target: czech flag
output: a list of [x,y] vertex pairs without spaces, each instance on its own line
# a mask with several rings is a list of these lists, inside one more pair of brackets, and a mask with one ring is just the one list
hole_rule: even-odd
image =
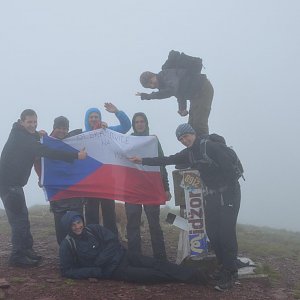
[[158,139],[154,136],[134,136],[126,135],[107,129],[99,129],[80,134],[63,140],[59,140],[51,137],[43,137],[42,143],[51,148],[60,150],[77,152],[83,148],[87,151],[88,157],[84,160],[75,160],[71,163],[46,158],[42,158],[42,167],[41,182],[44,188],[46,199],[50,201],[55,201],[63,199],[78,197],[85,197],[100,198],[123,201],[134,204],[165,204],[166,196],[164,190],[159,167],[147,166],[139,165],[131,163],[127,158],[132,156],[147,157],[154,157],[158,156]]

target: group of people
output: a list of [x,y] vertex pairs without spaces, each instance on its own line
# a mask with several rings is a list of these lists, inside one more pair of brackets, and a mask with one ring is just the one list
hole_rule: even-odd
[[[207,283],[207,277],[202,270],[181,266],[168,262],[162,230],[159,221],[160,205],[134,204],[126,203],[128,249],[124,248],[118,239],[114,199],[83,198],[81,197],[49,202],[54,216],[57,241],[60,246],[59,255],[62,275],[71,278],[87,278],[91,277],[138,282],[176,282]],[[179,106],[178,113],[182,116],[189,114],[189,123],[180,124],[176,131],[176,138],[187,148],[176,154],[165,157],[158,141],[158,157],[152,158],[130,157],[131,162],[140,164],[161,166],[161,176],[167,200],[171,199],[166,165],[179,164],[198,169],[202,180],[208,189],[205,198],[206,227],[209,239],[216,254],[219,268],[211,277],[216,281],[216,287],[220,290],[230,289],[237,273],[236,259],[237,255],[237,243],[235,230],[240,201],[240,189],[237,175],[232,171],[230,158],[224,150],[226,146],[209,139],[208,121],[213,95],[213,88],[205,74],[188,75],[184,69],[166,69],[157,74],[148,71],[141,74],[140,79],[142,86],[159,90],[150,94],[136,93],[142,100],[161,99],[176,96]],[[19,120],[13,125],[11,132],[2,152],[0,162],[0,194],[12,232],[12,250],[9,260],[11,266],[25,267],[38,265],[41,258],[33,249],[33,242],[23,188],[27,183],[33,165],[40,176],[41,157],[71,162],[77,159],[85,159],[88,155],[84,149],[76,153],[50,149],[41,143],[40,139],[44,131],[37,132],[37,114],[32,109],[27,109],[22,112]],[[127,115],[111,103],[105,103],[105,109],[116,116],[120,125],[108,126],[102,119],[99,108],[88,108],[85,117],[85,131],[107,128],[125,134],[132,128],[135,136],[150,136],[149,124],[146,114],[141,112],[135,113],[131,122]],[[81,128],[69,132],[69,120],[62,115],[54,120],[53,129],[50,136],[59,140],[82,133]],[[140,226],[143,207],[149,224],[153,253],[153,258],[142,255]],[[213,164],[205,163],[200,147],[205,139],[206,154],[213,160]],[[99,209],[101,205],[103,226],[99,225]],[[192,103],[187,111],[187,99]]]

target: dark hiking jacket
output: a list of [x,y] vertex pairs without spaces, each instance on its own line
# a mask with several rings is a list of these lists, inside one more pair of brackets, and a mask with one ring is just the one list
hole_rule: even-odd
[[224,150],[224,146],[223,144],[210,141],[207,141],[206,151],[208,156],[216,163],[212,165],[207,163],[204,158],[200,150],[200,139],[196,138],[195,142],[190,148],[186,148],[180,152],[170,156],[166,157],[144,158],[142,160],[142,164],[151,166],[160,165],[187,164],[192,165],[192,167],[199,170],[201,178],[206,186],[210,189],[219,190],[229,185],[235,184],[237,182],[236,175],[232,167],[232,163],[231,159]]
[[27,184],[34,162],[37,157],[47,157],[51,159],[60,160],[71,162],[79,157],[77,151],[71,152],[67,152],[51,149],[40,143],[40,138],[37,132],[33,134],[29,133],[23,126],[16,122],[13,126],[7,141],[2,151],[0,162],[0,186],[24,186]]
[[177,98],[179,111],[186,109],[186,100],[190,100],[195,98],[201,91],[203,84],[208,80],[205,74],[189,75],[185,69],[165,69],[158,73],[157,75],[159,87],[158,86],[159,91],[150,93],[150,94],[145,93],[141,93],[141,100],[162,99],[168,98],[174,96]]
[[62,242],[59,249],[60,265],[62,276],[75,279],[94,278],[110,278],[110,276],[119,265],[126,251],[119,242],[118,237],[109,230],[97,224],[92,224],[85,227],[81,235],[78,236],[71,231],[72,218],[75,216],[81,216],[78,212],[69,211],[62,217],[62,223],[66,231],[75,243],[75,250],[70,244],[67,236]]

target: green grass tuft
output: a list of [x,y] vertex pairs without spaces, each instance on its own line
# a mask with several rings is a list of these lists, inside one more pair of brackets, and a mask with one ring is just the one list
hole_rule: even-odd
[[296,261],[300,261],[300,232],[291,232],[284,230],[278,230],[265,227],[260,227],[245,225],[238,225],[237,229],[238,237],[239,249],[246,252],[251,254],[253,258],[264,258],[270,256],[277,256],[284,257],[292,259]]

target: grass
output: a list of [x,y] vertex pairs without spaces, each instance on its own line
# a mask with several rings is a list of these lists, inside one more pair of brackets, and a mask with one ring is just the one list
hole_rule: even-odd
[[[300,232],[292,232],[285,230],[280,230],[264,227],[260,227],[249,225],[238,224],[237,228],[239,248],[241,252],[249,253],[253,259],[272,256],[289,258],[299,262],[300,260]],[[29,208],[31,227],[35,234],[40,238],[54,234],[55,230],[54,226],[53,215],[49,211],[49,205],[37,205]],[[165,219],[169,212],[179,215],[179,209],[166,206],[161,209],[161,224],[166,225]],[[10,235],[10,228],[6,217],[2,216],[0,219],[0,231],[2,235]],[[46,224],[43,226],[40,224]]]
[[275,270],[270,266],[267,264],[260,264],[262,265],[258,265],[255,269],[255,273],[258,274],[263,274],[268,275],[269,279],[270,277],[271,282],[275,282],[279,280],[281,277],[279,272]]
[[23,283],[27,281],[27,278],[21,277],[11,277],[10,280],[11,283]]
[[295,286],[293,292],[295,300],[296,299],[300,299],[300,282],[299,284]]
[[[266,227],[260,227],[249,225],[238,224],[237,229],[239,247],[239,251],[249,253],[253,259],[269,257],[270,256],[283,257],[291,259],[300,262],[300,232],[290,232],[292,231],[274,229]],[[179,209],[167,207],[161,208],[161,220],[162,224],[164,224],[168,212],[179,215]]]
[[11,231],[6,216],[2,216],[1,218],[0,216],[0,229],[1,235],[9,235]]
[[64,284],[68,285],[66,286],[71,286],[75,284],[75,281],[71,279],[66,279],[65,281],[64,279]]
[[281,230],[273,229],[265,227],[259,227],[247,225],[238,225],[237,229],[238,235],[239,249],[246,252],[251,254],[253,258],[264,258],[270,256],[283,257],[292,259],[296,261],[300,261],[300,232],[292,232],[285,230]]
[[[292,232],[285,230],[280,230],[264,227],[260,227],[249,225],[238,224],[237,228],[239,248],[240,252],[245,252],[254,259],[260,258],[264,258],[272,256],[289,258],[299,262],[300,260],[300,232]],[[52,213],[49,212],[49,205],[37,205],[29,208],[31,228],[39,238],[55,234],[54,222]],[[166,217],[169,212],[179,215],[179,209],[166,206],[161,209],[161,221],[162,225],[168,225],[165,221]],[[0,229],[1,235],[10,235],[10,228],[6,217],[2,216],[0,219]]]

